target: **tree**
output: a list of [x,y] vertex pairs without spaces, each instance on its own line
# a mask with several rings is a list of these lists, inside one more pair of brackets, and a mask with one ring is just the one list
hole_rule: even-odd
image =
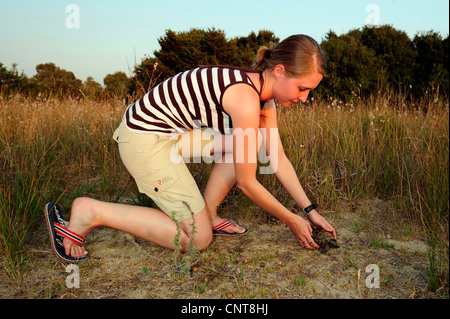
[[234,49],[229,44],[223,31],[217,30],[213,28],[208,30],[192,29],[187,32],[175,32],[171,30],[167,30],[165,36],[161,37],[158,41],[162,49],[154,52],[158,62],[158,66],[161,66],[160,72],[168,72],[162,75],[163,80],[178,73],[201,65],[207,65],[228,64],[232,61],[230,52]]
[[373,28],[363,27],[361,34],[361,43],[368,48],[374,50],[376,58],[378,56],[382,68],[389,71],[386,74],[387,84],[391,87],[396,88],[408,86],[413,83],[413,66],[415,62],[416,53],[414,50],[413,43],[405,32],[397,30],[389,25],[385,25],[378,28]]
[[[432,88],[433,96],[448,94],[449,90],[449,36],[443,39],[441,35],[432,31],[421,33],[410,39],[405,32],[396,29],[388,24],[377,28],[367,28],[355,29],[339,36],[330,29],[321,44],[327,58],[328,71],[321,84],[314,92],[317,96],[330,96],[343,99],[362,97],[384,89],[412,93],[407,97],[419,97]],[[140,97],[162,81],[180,72],[194,68],[200,65],[224,65],[250,67],[253,63],[258,49],[262,46],[268,46],[272,41],[275,45],[279,40],[272,31],[264,30],[241,37],[227,38],[223,30],[211,29],[193,29],[182,32],[176,32],[169,29],[158,40],[160,49],[153,52],[153,56],[146,55],[139,64],[135,65],[133,75],[130,80],[123,71],[109,74],[104,78],[105,92],[111,96],[123,97],[129,94]],[[73,73],[60,68],[53,63],[40,64],[36,66],[37,74],[30,79],[18,72],[15,64],[10,71],[0,63],[0,92],[5,93],[20,91],[34,96],[40,93],[77,96],[81,93],[89,97],[97,98],[102,90],[101,86],[90,77],[83,83],[75,77]]]
[[347,99],[357,95],[368,95],[382,83],[386,81],[386,72],[381,61],[377,58],[373,49],[368,48],[361,43],[361,31],[357,30],[353,30],[338,37],[333,31],[329,31],[322,42],[321,46],[325,53],[328,63],[328,75],[324,77],[322,86],[319,90],[326,91],[335,98]]
[[129,92],[131,81],[125,73],[118,71],[120,72],[116,72],[113,74],[108,74],[104,79],[105,89],[105,93],[109,94],[110,96],[121,97],[125,97],[128,92]]
[[82,86],[82,91],[85,96],[89,98],[94,99],[99,97],[102,91],[102,88],[100,84],[93,79],[93,77],[88,77]]
[[13,64],[11,70],[9,70],[0,63],[0,92],[6,93],[17,92],[22,88],[27,80],[26,76],[25,76],[22,71],[21,75],[17,70],[17,64]]
[[72,72],[62,69],[58,67],[53,63],[47,63],[43,64],[36,65],[37,74],[30,80],[35,84],[38,91],[45,94],[49,94],[51,93],[59,95],[64,95],[79,96],[82,85],[82,81],[76,78]]
[[413,69],[414,75],[414,84],[417,94],[424,94],[429,87],[437,88],[439,85],[447,94],[449,91],[449,80],[448,57],[449,52],[448,35],[446,39],[444,39],[436,32],[429,31],[429,32],[415,35],[413,42],[414,47],[417,52],[416,62]]
[[253,31],[248,37],[239,37],[228,40],[223,30],[207,29],[208,30],[196,29],[192,29],[186,32],[175,32],[169,29],[164,36],[159,38],[160,50],[154,51],[154,57],[146,56],[141,62],[141,64],[135,66],[132,82],[132,91],[142,93],[158,83],[180,72],[194,68],[200,65],[225,65],[249,67],[253,62],[257,51],[261,45],[268,45],[270,41],[277,42],[280,40],[270,31],[262,30],[256,35]]
[[257,33],[252,32],[246,37],[237,37],[231,40],[236,42],[236,54],[233,65],[250,67],[254,62],[255,57],[257,52],[261,46],[265,46],[269,47],[271,43],[276,44],[281,40],[277,37],[276,37],[272,31],[265,30],[261,30]]
[[349,98],[357,92],[362,95],[384,89],[390,89],[403,93],[407,91],[411,93],[410,97],[420,97],[431,87],[448,93],[449,82],[448,59],[448,35],[445,40],[438,34],[432,31],[416,35],[414,41],[410,39],[405,32],[397,30],[391,26],[387,25],[378,28],[365,28],[352,30],[345,34],[338,36],[330,30],[321,45],[328,59],[328,74],[323,81],[323,87],[319,87],[319,91],[329,90],[335,96],[343,98]]

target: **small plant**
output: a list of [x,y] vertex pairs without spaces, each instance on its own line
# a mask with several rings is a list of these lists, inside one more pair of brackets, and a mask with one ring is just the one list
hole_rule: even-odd
[[192,229],[190,232],[190,237],[185,255],[181,257],[181,252],[180,248],[181,246],[180,242],[180,238],[182,234],[181,226],[176,218],[176,213],[172,211],[171,217],[172,221],[176,224],[177,232],[174,237],[173,241],[174,245],[173,260],[175,268],[175,272],[179,273],[180,272],[187,274],[194,264],[199,254],[198,250],[194,244],[194,235],[196,232],[195,221],[194,217],[191,225]]
[[358,232],[362,232],[367,230],[369,226],[369,223],[362,224],[361,221],[358,220],[354,222],[352,226],[352,230]]
[[269,293],[266,288],[262,288],[259,290],[261,297],[265,298],[263,297],[266,297]]
[[145,266],[143,266],[141,271],[146,275],[149,275],[150,271],[149,273],[149,267]]
[[229,256],[229,260],[230,264],[234,264],[237,259],[238,255],[237,251],[236,253],[233,254],[233,256]]
[[177,230],[177,232],[173,239],[174,247],[173,260],[176,268],[177,267],[178,267],[181,262],[180,260],[179,262],[180,254],[180,250],[181,244],[180,246],[181,229],[180,225],[177,219],[176,218],[176,213],[174,212],[172,212],[171,217],[172,221],[176,224]]
[[296,275],[295,279],[294,280],[295,284],[299,285],[301,287],[305,287],[307,283],[307,281],[303,275]]
[[201,284],[198,283],[198,281],[194,284],[194,288],[197,292],[201,294],[204,293],[205,290],[207,286],[208,282],[207,278],[205,278],[204,282]]
[[352,258],[347,258],[346,263],[345,261],[344,269],[348,269],[347,268],[355,266],[356,260],[354,257],[350,257]]
[[378,239],[376,239],[371,242],[370,247],[377,248],[385,248],[383,249],[394,248],[396,244],[384,242]]
[[381,280],[381,285],[386,286],[390,284],[391,282],[391,275],[389,274],[388,273],[382,281]]
[[390,230],[390,231],[393,235],[397,236],[403,240],[405,240],[410,235],[412,231],[411,226],[405,223],[403,223],[399,226],[392,226]]
[[242,264],[241,263],[240,269],[238,275],[239,280],[242,281],[243,281],[244,277],[244,268]]

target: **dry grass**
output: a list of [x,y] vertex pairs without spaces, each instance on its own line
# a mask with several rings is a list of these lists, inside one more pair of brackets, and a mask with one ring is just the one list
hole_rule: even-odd
[[[320,101],[279,111],[280,132],[286,151],[311,199],[319,204],[321,211],[337,224],[342,223],[344,232],[350,227],[359,235],[365,224],[373,232],[373,224],[367,224],[367,217],[359,211],[358,222],[348,225],[347,218],[353,209],[342,210],[343,205],[357,206],[359,202],[380,198],[390,203],[388,211],[379,211],[389,224],[384,227],[384,236],[395,236],[399,240],[410,240],[409,236],[425,241],[428,249],[425,257],[428,289],[448,296],[448,184],[449,112],[448,103],[433,100],[420,102],[421,107],[406,106],[404,100],[381,95],[371,100],[344,104],[338,101]],[[148,199],[139,194],[120,160],[112,135],[122,116],[126,106],[122,101],[111,100],[103,101],[60,99],[33,99],[16,96],[7,99],[0,97],[0,249],[2,260],[2,276],[12,279],[19,288],[22,297],[30,297],[30,277],[36,270],[37,263],[54,271],[58,268],[48,253],[29,253],[32,241],[45,243],[45,229],[43,229],[42,208],[46,201],[57,200],[68,209],[74,198],[84,195],[100,199],[144,205],[149,203]],[[257,251],[245,246],[245,240],[238,244],[232,244],[228,250],[219,247],[220,240],[205,253],[200,254],[197,269],[191,266],[191,271],[202,276],[181,277],[175,273],[173,280],[185,282],[187,291],[179,291],[165,297],[190,296],[190,288],[201,296],[220,297],[257,297],[296,296],[265,285],[251,288],[240,282],[240,278],[249,285],[257,264],[276,257],[257,255]],[[237,189],[233,189],[223,205],[230,216],[255,225],[255,229],[260,229],[259,223],[273,223],[272,218],[249,202]],[[149,276],[165,278],[161,271],[172,275],[173,257],[170,252],[146,245],[153,255],[160,253],[160,264],[168,266],[155,275],[144,263],[138,282]],[[215,274],[221,271],[220,265],[227,265],[227,274],[240,283],[238,291],[211,289]],[[286,206],[293,208],[293,203],[272,175],[258,176],[264,185]],[[68,292],[51,281],[52,292],[35,282],[34,295],[40,297],[68,297]],[[205,186],[211,164],[190,165],[201,189]],[[300,287],[306,282],[312,282],[307,272],[300,272],[288,280]],[[342,250],[337,263],[351,267],[358,259],[357,255],[348,256]],[[276,262],[295,264],[292,259],[285,256]],[[263,232],[252,240],[268,241]],[[359,255],[365,255],[363,248],[367,242],[358,244]],[[273,264],[273,272],[283,269]],[[163,298],[165,293],[158,293],[152,296]],[[381,240],[372,236],[369,243]],[[256,265],[248,263],[253,257]],[[122,286],[129,282],[122,278]],[[25,281],[29,287],[24,290]]]

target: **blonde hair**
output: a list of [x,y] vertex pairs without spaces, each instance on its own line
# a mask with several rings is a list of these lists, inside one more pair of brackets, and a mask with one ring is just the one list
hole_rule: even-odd
[[269,47],[263,46],[258,51],[253,68],[260,70],[269,70],[280,64],[284,66],[289,77],[298,77],[318,71],[320,73],[325,75],[326,71],[326,58],[324,52],[315,40],[307,35],[300,34],[290,36],[275,46],[272,42]]

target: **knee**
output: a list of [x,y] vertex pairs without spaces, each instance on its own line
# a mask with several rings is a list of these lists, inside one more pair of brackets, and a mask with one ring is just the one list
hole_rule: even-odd
[[[192,218],[185,221],[181,222],[181,227],[183,231],[187,238],[187,247],[190,247],[189,243],[193,244],[198,251],[202,251],[209,247],[211,243],[213,238],[212,229],[210,222],[209,217],[206,206],[203,210],[196,214],[194,221]],[[195,230],[192,228],[195,222]]]
[[186,252],[190,249],[187,248],[192,245],[199,251],[202,251],[209,247],[212,241],[213,237],[211,232],[210,234],[204,233],[205,234],[196,233],[193,238],[189,236],[186,236],[186,240],[181,241],[181,251]]
[[211,244],[213,237],[212,232],[207,232],[209,233],[201,234],[203,235],[196,239],[195,244],[196,248],[200,251],[202,251],[209,247],[210,243]]

